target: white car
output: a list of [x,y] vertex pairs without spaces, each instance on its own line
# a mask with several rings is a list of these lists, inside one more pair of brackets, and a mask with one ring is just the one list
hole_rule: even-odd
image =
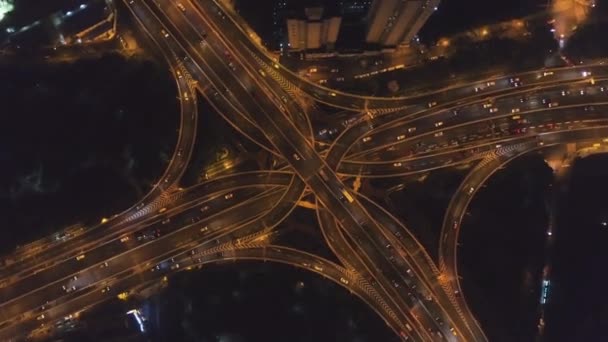
[[233,193],[228,193],[230,194],[227,194],[224,196],[226,200],[233,198]]

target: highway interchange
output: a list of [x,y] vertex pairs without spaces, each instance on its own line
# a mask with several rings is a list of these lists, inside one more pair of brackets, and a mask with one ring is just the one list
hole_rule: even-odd
[[[380,315],[401,339],[416,341],[481,341],[488,340],[466,303],[458,281],[456,254],[461,220],[473,195],[494,172],[512,159],[533,150],[565,143],[594,144],[608,137],[608,116],[603,114],[608,105],[608,67],[601,63],[530,72],[463,84],[417,96],[384,98],[344,93],[311,83],[286,69],[250,38],[251,28],[236,14],[215,1],[123,0],[136,24],[153,40],[166,59],[177,82],[181,107],[181,121],[177,146],[167,170],[150,193],[132,207],[94,227],[70,229],[65,235],[54,235],[18,248],[0,267],[0,340],[11,340],[43,325],[52,325],[69,319],[69,315],[174,272],[207,263],[230,259],[272,260],[311,270],[349,289]],[[402,222],[365,195],[354,192],[346,181],[355,177],[377,178],[415,174],[463,164],[473,166],[446,211],[440,239],[439,260],[434,260]],[[197,98],[201,94],[230,125],[279,160],[276,169],[253,171],[218,177],[186,189],[178,187],[196,141]],[[276,228],[308,193],[313,194],[322,235],[342,265],[271,242]],[[333,139],[311,123],[310,114],[300,105],[299,96],[353,112],[350,120]]]

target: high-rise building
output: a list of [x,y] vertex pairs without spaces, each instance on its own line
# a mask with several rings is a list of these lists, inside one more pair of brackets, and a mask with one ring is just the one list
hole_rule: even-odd
[[339,8],[343,15],[357,16],[366,13],[371,5],[372,0],[341,0],[339,4]]
[[390,47],[400,45],[408,45],[431,15],[438,5],[440,0],[374,0],[368,13],[367,22],[366,42],[386,47]]
[[271,46],[276,50],[282,50],[287,47],[288,41],[286,32],[285,21],[288,15],[288,0],[275,0],[273,7],[273,15],[272,13],[273,25],[272,37]]
[[341,22],[341,18],[336,16],[323,18],[323,7],[305,8],[305,19],[287,19],[287,30],[289,42],[289,49],[293,51],[311,50],[315,50],[323,48],[332,49],[337,39]]

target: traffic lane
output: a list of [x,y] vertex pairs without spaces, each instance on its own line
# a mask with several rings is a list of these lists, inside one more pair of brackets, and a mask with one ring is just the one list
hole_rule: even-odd
[[[314,150],[308,145],[306,141],[302,139],[298,139],[295,144],[291,140],[291,145],[299,145],[295,147],[296,151],[291,151],[294,153],[283,153],[283,155],[290,156],[297,160],[297,156],[302,156],[304,160],[309,160],[315,157]],[[240,100],[247,99],[251,99],[253,104],[258,102],[262,102],[262,104],[252,107],[263,111],[262,108],[273,108],[275,112],[281,112],[277,107],[277,103],[273,103],[268,98],[259,96],[251,96],[253,95],[245,90],[241,93],[244,97],[239,96]],[[284,134],[281,132],[286,132],[292,128],[292,123],[287,120],[281,120],[277,122],[271,120],[266,122],[272,125],[281,125],[280,129],[274,131],[277,136]],[[315,163],[310,161],[305,164],[313,170],[315,169]],[[210,54],[209,59],[217,58],[219,53],[216,52],[212,57]],[[221,60],[216,60],[217,65],[221,65],[223,64]],[[236,93],[235,87],[231,87],[232,92]],[[260,88],[264,91],[267,91],[265,86]],[[205,58],[201,61],[205,64]],[[251,108],[250,104],[245,107]],[[232,73],[227,70],[228,75]],[[285,149],[286,145],[282,147]],[[284,139],[288,141],[290,139]],[[212,50],[213,46],[211,46]]]
[[[108,273],[111,268],[101,267],[104,262],[118,258],[131,260],[137,256],[137,251],[147,250],[149,244],[156,244],[164,239],[153,239],[152,241],[141,244],[122,243],[119,239],[90,252],[80,260],[73,259],[55,267],[47,272],[42,272],[22,283],[17,283],[10,288],[11,292],[2,294],[4,300],[2,314],[7,315],[15,315],[24,308],[32,309],[36,302],[35,294],[46,288],[51,287],[68,293],[74,291],[69,289],[73,286],[79,286],[79,282],[71,283],[72,277],[88,270],[99,268],[100,272]],[[195,224],[208,223],[216,217],[226,213],[248,202],[255,201],[255,196],[235,206],[226,205],[223,209],[219,205],[215,205],[217,209],[209,211],[210,216],[203,218]],[[166,231],[165,239],[174,236],[182,236],[184,231],[191,232],[187,225],[174,231]],[[164,224],[160,223],[146,229],[152,231],[159,229],[166,230]],[[186,224],[191,224],[190,213],[186,212],[181,214]],[[65,293],[53,291],[55,296],[59,297]],[[171,225],[175,225],[179,218],[174,218]],[[199,210],[198,206],[191,209],[195,213]],[[56,298],[46,298],[47,302]],[[213,231],[212,225],[209,230]],[[14,289],[18,285],[19,289]],[[61,286],[65,286],[64,290]]]
[[[538,108],[539,100],[544,97],[559,101],[558,97],[567,102],[562,104],[575,104],[572,100],[580,94],[578,90],[586,90],[583,95],[588,95],[597,92],[606,92],[608,85],[605,78],[594,78],[591,86],[590,79],[584,79],[558,83],[546,83],[533,88],[515,88],[511,91],[502,93],[492,97],[477,98],[470,101],[460,103],[449,106],[440,106],[429,109],[428,106],[415,106],[398,113],[379,116],[374,116],[372,121],[376,128],[374,133],[378,134],[386,130],[407,124],[415,129],[418,122],[433,118],[432,122],[458,122],[461,117],[471,121],[472,116],[479,117],[484,114],[491,114],[497,111],[502,113],[510,111],[528,110]],[[412,135],[409,129],[400,134]],[[480,106],[483,110],[479,111]]]
[[[210,19],[209,13],[202,11],[192,3],[187,3],[183,10],[179,10],[180,14],[184,16],[192,28],[198,32],[198,38],[207,39],[210,41],[217,39],[221,39],[221,45],[227,47],[232,53],[226,57],[230,58],[239,55],[240,51],[230,44],[230,41],[223,40],[220,35],[216,34],[208,36],[206,31],[212,31],[217,33],[219,30]],[[299,106],[293,101],[287,101],[288,95],[283,88],[277,84],[273,83],[268,86],[274,90],[276,98],[281,98],[283,103],[279,106],[284,106],[291,110],[286,112],[292,115],[291,118],[295,120],[301,133],[306,135],[312,139],[312,133],[308,119]],[[255,59],[259,58],[254,54],[250,55],[250,51],[246,50],[237,58],[243,61],[249,60],[251,56]],[[251,63],[252,70],[262,72],[260,63]],[[169,4],[169,12],[172,8],[174,12],[178,7],[174,4]],[[273,67],[267,66],[267,72],[269,73],[274,71]],[[172,16],[173,20],[179,20],[176,16]]]
[[[567,105],[524,112],[516,114],[508,114],[487,118],[449,127],[436,127],[412,138],[392,139],[388,138],[381,141],[367,140],[365,143],[369,144],[368,153],[363,152],[352,156],[348,155],[346,160],[363,160],[385,159],[387,154],[412,156],[421,154],[420,148],[437,147],[462,148],[462,144],[466,142],[470,143],[478,138],[492,138],[498,140],[509,136],[523,134],[530,128],[540,132],[552,125],[576,125],[585,120],[601,119],[608,116],[604,113],[608,108],[608,102],[587,102],[575,105]],[[514,132],[515,127],[520,128]],[[430,152],[426,149],[423,153]],[[468,137],[472,139],[462,139]]]
[[[199,232],[201,224],[195,224],[182,228],[175,232],[137,247],[128,253],[124,253],[113,257],[105,268],[93,267],[80,271],[77,279],[69,278],[64,280],[66,287],[77,286],[75,290],[69,291],[68,296],[77,293],[89,284],[79,284],[78,281],[82,279],[93,279],[96,283],[112,277],[118,272],[130,267],[141,265],[157,256],[166,254],[178,248],[187,249],[187,244],[191,242],[194,237],[199,239],[203,236],[208,239],[216,239],[217,235],[228,227],[243,221],[250,217],[257,217],[259,213],[269,209],[280,196],[283,190],[278,190],[266,193],[263,197],[239,205],[239,207],[246,205],[246,207],[237,214],[232,211],[224,211],[220,216],[216,216],[205,231]],[[36,308],[48,301],[53,301],[67,294],[59,285],[55,286],[46,286],[36,293],[22,297],[10,305],[3,308],[2,315],[16,315]]]
[[[353,144],[360,143],[357,140],[376,127],[380,130],[387,127],[402,126],[408,124],[414,114],[423,115],[434,115],[426,109],[419,110],[415,107],[408,110],[399,111],[392,114],[388,114],[380,116],[376,115],[373,120],[367,121],[361,121],[343,132],[333,143],[329,150],[327,160],[334,169],[342,157]],[[453,104],[453,109],[460,105],[465,105],[471,101],[463,101]],[[578,84],[582,81],[579,80],[572,83]],[[478,99],[472,99],[473,101],[482,102]],[[590,80],[585,80],[584,83],[588,82]],[[420,113],[416,113],[417,109]],[[552,84],[547,85],[552,87]],[[514,93],[512,91],[507,93]]]
[[[223,117],[227,118],[229,122],[249,139],[258,145],[271,153],[275,153],[272,147],[267,144],[258,127],[251,125],[248,117],[239,111],[240,106],[227,101],[223,101],[222,105],[227,108],[218,108],[217,103],[211,103],[219,112]],[[163,33],[159,30],[164,29],[164,27],[159,20],[148,6],[135,2],[131,8],[135,16],[143,25],[151,28],[148,33],[159,31],[156,35]],[[189,58],[187,54],[184,54],[183,50],[171,34],[168,34],[168,37],[160,37],[167,39],[161,40],[166,42],[175,53],[183,59],[190,74],[197,76],[201,71],[196,63],[189,63]],[[210,93],[219,97],[218,90],[207,91],[201,87],[199,82],[197,86],[206,98],[212,100]],[[245,125],[235,125],[234,120],[245,123]],[[232,115],[227,117],[225,113]],[[200,79],[202,77],[194,77]]]
[[[247,173],[215,179],[174,194],[170,198],[167,212],[159,214],[155,211],[153,215],[148,217],[137,224],[123,225],[123,227],[112,227],[112,231],[95,230],[81,236],[77,239],[71,240],[69,244],[63,244],[55,248],[53,254],[47,254],[45,260],[32,259],[31,264],[22,264],[23,267],[30,266],[22,271],[17,271],[12,275],[5,275],[5,277],[12,277],[12,281],[18,278],[22,279],[32,275],[35,271],[43,269],[53,264],[71,259],[91,248],[116,239],[125,234],[142,228],[152,220],[156,220],[169,214],[173,211],[188,205],[191,201],[208,201],[231,189],[236,189],[263,183],[268,186],[277,185],[287,185],[291,178],[291,174],[275,172],[262,172],[258,173]],[[2,290],[0,288],[0,297]]]
[[[366,218],[364,213],[350,213],[344,204],[332,196],[333,189],[327,189],[331,191],[316,192],[319,199],[326,208],[332,208],[331,212],[352,241],[356,244],[352,249],[356,252],[364,252],[359,255],[367,273],[371,275],[378,285],[381,292],[387,302],[391,302],[396,311],[406,318],[410,324],[423,327],[419,339],[426,340],[432,339],[426,329],[434,325],[434,321],[426,314],[419,317],[415,317],[411,315],[412,303],[403,299],[407,297],[407,285],[401,284],[400,280],[393,267],[386,262],[384,257],[380,252],[372,226],[365,222]],[[319,188],[331,187],[332,188],[339,187],[339,185],[329,185],[319,177],[315,176],[310,178],[309,186]],[[395,287],[395,283],[400,286]]]
[[501,105],[487,101],[470,107],[455,114],[451,112],[447,113],[447,118],[439,119],[434,116],[430,116],[413,122],[405,122],[401,125],[394,125],[390,128],[380,128],[369,133],[363,138],[354,143],[348,154],[352,159],[362,155],[370,150],[369,141],[375,141],[374,146],[384,146],[393,144],[400,141],[416,138],[423,134],[468,124],[482,120],[502,118],[506,116],[518,116],[540,111],[558,109],[568,106],[579,106],[605,103],[608,96],[608,91],[602,92],[598,90],[602,86],[596,85],[594,91],[586,90],[587,96],[571,96],[565,97],[561,96],[562,88],[557,88],[543,94],[531,95],[526,95],[523,104],[520,96],[506,98]]
[[[243,103],[248,103],[245,107],[257,109],[263,112],[262,108],[273,108],[273,106],[263,105],[259,105],[258,102],[271,102],[265,98],[259,97],[252,97],[250,93],[246,91],[241,91],[240,85],[241,85],[239,81],[234,79],[234,77],[230,71],[226,70],[227,68],[221,60],[217,60],[213,61],[214,58],[217,58],[217,52],[215,55],[211,55],[207,58],[200,59],[193,56],[191,57],[202,63],[198,65],[203,67],[207,66],[206,60],[212,60],[215,66],[222,66],[223,71],[226,76],[231,75],[230,79],[233,83],[233,87],[226,87],[224,81],[221,81],[213,71],[204,76],[208,77],[215,76],[215,80],[210,80],[213,84],[217,84],[219,82],[225,87],[231,89],[232,93],[239,94],[239,97]],[[281,130],[275,130],[279,135],[282,134]],[[295,153],[285,153],[285,155],[292,155]],[[306,147],[304,143],[301,148]],[[272,121],[270,124],[274,124]]]
[[[158,2],[160,4],[157,8],[162,16],[157,19],[161,22],[164,17],[168,21],[167,25],[175,28],[179,34],[174,37],[178,40],[184,40],[180,43],[182,47],[189,46],[191,51],[198,56],[203,57],[214,53],[218,59],[225,63],[217,54],[216,50],[223,47],[222,43],[214,39],[214,35],[207,35],[205,28],[202,28],[203,24],[193,23],[186,14],[191,12],[181,12],[174,3]],[[254,123],[251,117],[252,113],[248,112],[244,106],[239,102],[237,97],[233,97],[231,93],[227,91],[223,91],[225,88],[217,88],[217,91],[226,93],[228,97],[228,102],[235,105],[237,110],[252,124]],[[234,72],[238,71],[235,66],[229,69]],[[241,83],[244,89],[248,89],[244,83]],[[192,42],[201,42],[193,46]],[[230,56],[224,55],[224,58],[230,59]],[[216,49],[209,49],[212,45]],[[232,63],[229,59],[227,63]],[[156,10],[153,7],[151,11]]]
[[487,157],[500,150],[501,146],[515,143],[549,132],[560,132],[582,128],[606,125],[607,118],[596,120],[589,118],[576,117],[582,120],[575,120],[570,124],[566,124],[562,121],[540,124],[541,129],[533,124],[526,135],[511,135],[495,136],[491,139],[483,139],[475,141],[475,145],[471,145],[456,149],[446,148],[424,153],[412,158],[402,159],[384,157],[384,162],[376,162],[346,161],[340,164],[339,170],[341,174],[352,176],[385,177],[423,172],[473,161],[482,158]]
[[[366,266],[360,255],[356,252],[355,247],[346,239],[335,218],[319,204],[317,211],[320,226],[324,235],[326,242],[340,260],[350,269],[356,270],[369,284],[370,289],[378,294],[377,302],[383,303],[383,310],[389,317],[393,317],[399,324],[401,337],[411,335],[411,329],[419,330],[419,325],[414,323],[411,315],[415,313],[415,302],[410,299],[410,304],[413,305],[413,309],[406,313],[393,301],[387,300],[386,293],[380,284],[374,280],[373,275],[368,271]],[[425,330],[423,326],[423,335]],[[379,295],[384,293],[384,296]]]
[[402,278],[410,285],[411,291],[422,307],[427,310],[437,324],[435,334],[439,331],[446,336],[453,336],[452,328],[459,332],[461,336],[473,336],[481,340],[486,339],[480,327],[471,330],[469,322],[474,322],[474,316],[463,316],[453,307],[453,303],[438,280],[439,272],[433,261],[424,248],[408,230],[394,217],[376,203],[363,196],[358,196],[365,205],[371,216],[375,218],[384,230],[384,234],[391,245],[387,244],[384,253],[402,274]]

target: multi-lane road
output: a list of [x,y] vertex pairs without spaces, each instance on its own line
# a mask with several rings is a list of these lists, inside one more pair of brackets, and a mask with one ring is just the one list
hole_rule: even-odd
[[[349,94],[314,84],[287,70],[250,38],[251,30],[236,13],[214,1],[124,0],[136,24],[152,39],[165,56],[177,83],[181,108],[181,126],[176,149],[167,170],[152,191],[134,206],[94,227],[73,229],[66,235],[55,235],[21,247],[0,267],[0,340],[10,340],[42,325],[63,320],[66,316],[165,275],[203,263],[227,259],[269,259],[312,270],[348,288],[369,304],[403,340],[428,341],[486,341],[483,331],[467,306],[457,278],[456,248],[462,215],[475,191],[501,165],[527,151],[568,142],[599,142],[608,136],[608,67],[600,64],[536,71],[462,84],[420,95],[386,98]],[[365,195],[356,193],[344,183],[344,176],[387,177],[423,172],[455,165],[477,163],[459,189],[446,213],[440,244],[439,260],[435,260],[398,219]],[[276,158],[279,170],[261,170],[220,177],[184,190],[177,187],[195,145],[197,113],[195,89],[240,133]],[[296,206],[306,193],[314,194],[322,235],[342,265],[285,247],[269,245],[269,235]],[[301,93],[319,102],[355,112],[337,137],[323,145],[315,144],[316,131],[324,129],[311,124],[309,108],[302,108],[297,98]]]

